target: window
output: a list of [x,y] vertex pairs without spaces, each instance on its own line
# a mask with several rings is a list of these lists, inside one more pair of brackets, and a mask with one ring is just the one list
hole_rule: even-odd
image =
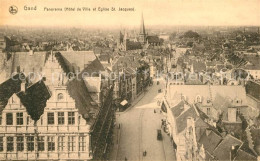
[[48,112],[50,113],[47,113],[48,120],[48,124],[54,124],[54,113],[52,112]]
[[16,113],[17,125],[23,125],[23,113],[22,112],[20,113]]
[[68,112],[68,124],[70,125],[75,124],[75,113],[73,112]]
[[237,108],[236,110],[237,114],[240,114],[240,108]]
[[0,152],[3,151],[3,137],[0,137]]
[[202,97],[198,96],[195,98],[197,99],[197,103],[201,103],[201,98]]
[[34,136],[27,136],[27,150],[30,151],[34,151]]
[[27,125],[29,125],[29,121],[30,119],[28,115],[26,119],[27,119],[26,122],[27,120]]
[[48,151],[55,151],[55,145],[54,136],[48,136]]
[[60,151],[64,151],[65,149],[65,142],[64,144],[65,140],[65,136],[59,136],[58,139],[58,150]]
[[17,136],[17,151],[23,151],[24,149],[24,137],[22,136]]
[[207,103],[210,103],[211,102],[210,99],[207,99]]
[[59,93],[57,99],[58,97],[58,101],[63,100],[63,98],[64,98],[62,93]]
[[210,115],[210,108],[207,108],[207,115]]
[[71,151],[75,151],[75,136],[69,136],[68,139],[68,150]]
[[11,113],[7,113],[6,116],[6,125],[13,125],[13,114]]
[[58,112],[58,123],[59,125],[64,124],[64,112]]
[[7,137],[7,151],[13,151],[14,149],[14,137]]
[[79,136],[79,151],[85,151],[86,149],[86,144],[85,141],[86,143],[85,137],[86,136]]
[[38,139],[38,151],[44,151],[45,147],[44,149],[44,136],[39,136]]

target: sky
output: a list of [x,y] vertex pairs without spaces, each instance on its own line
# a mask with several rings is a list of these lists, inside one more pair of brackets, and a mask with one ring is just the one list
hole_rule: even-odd
[[[151,26],[156,25],[163,26],[182,25],[205,26],[260,26],[260,0],[0,0],[0,26],[4,26],[8,25],[13,26],[47,26],[51,27],[55,26],[62,27],[84,27],[88,26],[97,27],[132,26],[139,26],[141,21],[141,16],[143,12],[145,24]],[[116,11],[64,11],[64,7],[73,7],[77,8],[88,7],[91,9],[100,7],[103,8],[108,8],[115,7]],[[13,15],[9,13],[9,7],[13,5],[17,6],[18,10],[17,14]],[[63,8],[62,12],[54,11],[44,11],[44,7],[51,8]],[[24,11],[25,6],[37,7],[37,11]],[[118,7],[125,8],[130,8],[134,7],[134,11],[118,11]]]

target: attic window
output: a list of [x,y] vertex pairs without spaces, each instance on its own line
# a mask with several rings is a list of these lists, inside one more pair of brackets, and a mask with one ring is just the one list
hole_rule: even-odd
[[211,102],[210,99],[207,99],[207,103],[210,103]]
[[199,95],[196,97],[197,103],[201,103],[201,97]]
[[58,97],[58,101],[63,100],[64,97],[62,93],[59,93],[57,99]]

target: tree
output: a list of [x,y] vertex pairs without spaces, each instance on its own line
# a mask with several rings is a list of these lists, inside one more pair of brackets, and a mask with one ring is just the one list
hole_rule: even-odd
[[196,32],[194,32],[190,30],[186,32],[185,32],[183,36],[185,38],[193,38],[197,39],[201,36]]
[[177,32],[174,32],[170,34],[169,39],[171,41],[173,41],[175,38],[177,34],[175,33]]

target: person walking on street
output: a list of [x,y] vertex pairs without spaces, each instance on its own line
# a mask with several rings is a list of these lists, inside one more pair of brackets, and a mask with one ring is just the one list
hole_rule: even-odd
[[127,158],[125,156],[125,161],[127,161]]

